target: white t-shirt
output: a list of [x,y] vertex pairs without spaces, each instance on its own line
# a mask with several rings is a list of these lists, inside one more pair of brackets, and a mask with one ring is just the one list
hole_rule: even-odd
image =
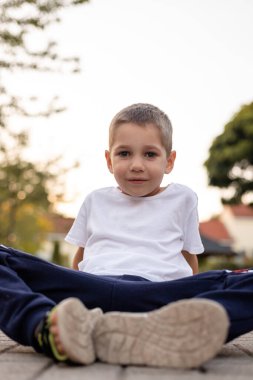
[[137,197],[124,194],[117,187],[108,187],[97,190],[88,195],[81,207],[77,217],[66,237],[66,241],[80,247],[85,247],[84,258],[79,264],[79,270],[98,275],[120,275],[124,274],[140,276],[153,281],[165,281],[190,276],[193,272],[180,251],[185,250],[190,253],[199,254],[204,250],[200,237],[198,225],[197,198],[196,194],[186,186],[173,183],[161,192],[153,196],[147,197]]

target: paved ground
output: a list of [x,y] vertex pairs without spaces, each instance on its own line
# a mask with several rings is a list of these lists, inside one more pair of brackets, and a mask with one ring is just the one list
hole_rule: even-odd
[[253,374],[253,332],[245,335],[224,346],[219,355],[214,359],[205,364],[203,368],[196,370],[179,370],[161,369],[142,367],[124,367],[99,363],[87,366],[75,366],[71,367],[64,364],[57,364],[42,355],[35,353],[31,348],[18,345],[0,332],[0,379],[5,380],[108,380],[172,380],[176,379],[189,380],[229,380],[233,379],[244,380],[252,380]]

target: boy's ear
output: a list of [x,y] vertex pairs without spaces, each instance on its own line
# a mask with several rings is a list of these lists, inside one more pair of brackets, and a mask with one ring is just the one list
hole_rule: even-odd
[[174,166],[174,164],[176,157],[176,151],[171,151],[171,152],[167,159],[167,163],[165,171],[165,174],[169,174],[172,170]]
[[107,166],[110,172],[113,174],[112,162],[111,161],[110,152],[107,150],[105,150],[105,156],[107,164]]

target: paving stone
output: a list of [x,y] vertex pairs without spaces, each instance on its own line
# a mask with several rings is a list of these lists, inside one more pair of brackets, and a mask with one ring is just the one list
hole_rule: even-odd
[[50,360],[45,357],[41,355],[35,355],[34,353],[30,354],[14,353],[5,353],[0,355],[0,378],[4,380],[33,380],[37,379],[38,375],[46,370],[46,368],[52,364],[51,360]]
[[124,370],[122,370],[122,367],[118,366],[111,365],[99,363],[97,363],[87,366],[73,366],[71,367],[64,364],[59,364],[49,368],[40,375],[36,380],[97,380],[120,380],[123,376]]
[[178,380],[176,379],[185,380],[252,380],[253,370],[253,332],[244,335],[230,342],[224,346],[217,357],[207,363],[199,369],[191,370],[176,370],[161,368],[125,366],[110,365],[97,362],[88,366],[69,366],[65,364],[56,364],[50,359],[41,354],[36,353],[32,348],[19,345],[0,332],[0,379],[7,380],[113,380]]

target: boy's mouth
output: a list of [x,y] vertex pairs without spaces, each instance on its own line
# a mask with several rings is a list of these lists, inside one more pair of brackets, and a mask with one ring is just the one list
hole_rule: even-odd
[[147,179],[137,178],[132,178],[128,179],[128,182],[139,184],[143,183],[147,181]]

